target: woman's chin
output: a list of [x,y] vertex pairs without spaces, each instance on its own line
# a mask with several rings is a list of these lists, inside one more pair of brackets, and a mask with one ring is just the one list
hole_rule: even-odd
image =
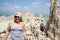
[[14,22],[18,23],[21,21],[17,20]]

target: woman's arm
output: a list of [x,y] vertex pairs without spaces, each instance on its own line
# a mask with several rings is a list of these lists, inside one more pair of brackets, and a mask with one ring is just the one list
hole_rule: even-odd
[[10,32],[10,23],[9,23],[7,28],[6,33],[4,36],[3,40],[7,40],[8,36]]
[[25,39],[27,39],[26,33],[25,24],[24,22],[23,25],[23,34]]

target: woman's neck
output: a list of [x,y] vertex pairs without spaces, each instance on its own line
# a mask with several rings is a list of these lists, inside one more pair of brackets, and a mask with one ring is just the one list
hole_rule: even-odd
[[20,22],[13,21],[15,22],[13,23],[20,24]]

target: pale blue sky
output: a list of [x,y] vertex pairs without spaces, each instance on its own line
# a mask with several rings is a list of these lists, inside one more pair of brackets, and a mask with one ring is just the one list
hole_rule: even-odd
[[48,16],[49,12],[50,4],[50,0],[0,0],[0,15],[5,14],[6,15],[10,15],[17,11],[22,12],[32,11],[34,14],[37,14],[37,12],[41,12],[42,15]]

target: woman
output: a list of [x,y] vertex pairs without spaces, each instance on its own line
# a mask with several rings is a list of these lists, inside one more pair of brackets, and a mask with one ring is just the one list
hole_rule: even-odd
[[14,20],[10,22],[9,22],[6,33],[3,39],[3,40],[7,40],[9,34],[11,33],[11,40],[22,40],[27,39],[25,29],[25,23],[23,22],[21,13],[17,12],[16,12],[14,16]]

